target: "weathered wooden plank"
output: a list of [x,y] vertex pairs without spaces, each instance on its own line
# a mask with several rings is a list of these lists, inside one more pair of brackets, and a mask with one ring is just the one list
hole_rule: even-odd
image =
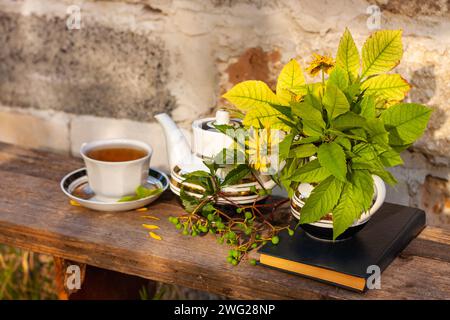
[[179,214],[182,210],[168,191],[157,204],[150,206],[149,214],[160,217],[158,233],[163,237],[162,241],[151,240],[141,225],[145,221],[139,212],[109,213],[95,212],[79,207],[69,206],[68,201],[59,189],[59,180],[66,172],[80,165],[80,161],[65,156],[22,149],[0,144],[0,242],[39,252],[45,253],[103,268],[165,282],[186,286],[236,298],[279,299],[391,299],[450,298],[450,281],[448,276],[450,248],[449,233],[435,228],[427,228],[382,275],[382,290],[372,290],[364,294],[359,294],[307,279],[260,267],[254,267],[244,263],[235,268],[225,262],[228,248],[217,244],[213,236],[209,235],[199,238],[183,237],[167,220],[167,216]]

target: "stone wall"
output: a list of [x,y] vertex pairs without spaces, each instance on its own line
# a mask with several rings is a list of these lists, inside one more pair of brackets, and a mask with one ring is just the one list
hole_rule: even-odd
[[[154,114],[166,111],[187,131],[193,119],[209,116],[224,102],[219,97],[235,83],[248,79],[259,79],[273,84],[282,65],[292,58],[296,58],[305,66],[313,52],[335,54],[341,32],[349,26],[359,47],[369,34],[367,9],[371,5],[377,5],[381,11],[381,28],[402,28],[404,32],[404,59],[397,69],[414,86],[407,99],[427,104],[435,109],[427,133],[414,147],[404,153],[405,165],[392,170],[401,182],[387,194],[389,201],[418,206],[427,209],[430,224],[450,224],[450,142],[450,0],[378,0],[374,1],[352,0],[329,1],[323,0],[146,0],[98,1],[64,0],[0,0],[0,140],[21,145],[56,150],[77,155],[80,144],[87,140],[110,137],[133,137],[149,142],[155,149],[154,166],[167,168],[162,131],[152,118]],[[67,8],[72,5],[81,7],[81,28],[69,30],[66,25],[68,17]]]

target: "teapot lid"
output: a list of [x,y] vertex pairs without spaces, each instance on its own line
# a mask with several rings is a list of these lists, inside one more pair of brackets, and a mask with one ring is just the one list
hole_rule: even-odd
[[199,123],[201,125],[199,126],[202,130],[218,132],[218,131],[215,127],[215,125],[229,125],[235,128],[238,128],[242,122],[238,119],[231,119],[230,117],[230,113],[226,110],[220,109],[218,110],[217,110],[214,118],[209,118],[203,119],[196,121],[198,126]]

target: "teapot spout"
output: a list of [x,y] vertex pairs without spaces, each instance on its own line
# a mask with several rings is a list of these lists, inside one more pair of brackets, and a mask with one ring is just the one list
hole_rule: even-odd
[[192,156],[190,146],[186,138],[181,130],[172,119],[169,115],[165,113],[155,115],[155,118],[160,124],[163,127],[166,143],[167,154],[171,171],[175,166],[180,164],[188,159]]

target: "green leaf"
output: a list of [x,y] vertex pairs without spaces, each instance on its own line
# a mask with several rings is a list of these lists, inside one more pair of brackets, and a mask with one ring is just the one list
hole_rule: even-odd
[[190,213],[194,211],[198,206],[199,205],[201,200],[189,195],[183,188],[181,188],[180,193],[180,198],[182,202],[182,204],[186,211]]
[[[303,99],[305,103],[307,103],[315,108],[320,111],[322,111],[322,105],[320,99],[315,95],[311,92],[306,95],[305,95]],[[322,83],[318,84],[322,87]]]
[[303,73],[299,64],[296,60],[292,59],[284,66],[278,77],[276,89],[276,94],[279,100],[286,104],[288,104],[292,99],[292,94],[298,95],[305,91],[303,87],[305,83],[305,79]]
[[288,119],[292,119],[292,111],[290,107],[289,106],[285,106],[270,104],[271,107],[275,109],[283,115]]
[[348,87],[349,83],[348,75],[346,71],[339,66],[337,64],[333,69],[328,79],[328,83],[331,83],[338,87],[341,91],[343,91]]
[[357,157],[352,159],[352,170],[368,170],[372,174],[377,175],[387,183],[391,185],[396,185],[397,181],[393,175],[388,171],[385,170],[383,165],[380,160],[376,157],[377,158],[368,159],[364,157]]
[[390,145],[403,145],[412,143],[420,137],[424,132],[432,112],[433,111],[429,108],[419,104],[409,103],[401,103],[384,110],[381,114],[381,118],[384,122],[386,128],[389,133]]
[[125,196],[118,200],[118,202],[125,202],[138,200],[137,196],[135,195],[131,195],[129,196]]
[[136,196],[139,198],[144,198],[161,193],[162,190],[160,188],[150,189],[146,188],[143,186],[139,186],[136,190]]
[[205,194],[213,194],[215,190],[214,191],[214,187],[212,183],[212,175],[206,171],[198,170],[199,171],[194,171],[183,175],[184,180],[182,182],[195,184],[205,189]]
[[118,200],[118,202],[125,202],[138,200],[144,198],[161,193],[163,189],[159,188],[154,188],[150,189],[143,186],[138,186],[135,191],[135,195],[125,196]]
[[365,132],[363,129],[358,128],[356,129],[351,129],[350,131],[352,134],[343,133],[343,132],[337,130],[329,129],[326,131],[329,133],[340,137],[344,137],[352,140],[365,141],[366,141],[366,137]]
[[259,108],[266,108],[270,104],[282,105],[275,94],[272,91],[264,82],[255,80],[249,80],[237,84],[231,89],[222,96],[235,105],[239,109],[244,111],[248,111],[252,109]]
[[317,147],[313,144],[302,144],[304,145],[299,145],[294,148],[291,149],[288,157],[305,158],[309,157],[313,155],[317,152]]
[[342,147],[338,144],[334,142],[326,143],[319,146],[317,154],[320,164],[327,169],[338,179],[342,181],[346,180],[347,167],[345,154]]
[[351,143],[349,139],[345,137],[341,136],[339,136],[333,141],[335,142],[342,146],[343,148],[347,150],[351,150]]
[[379,156],[384,166],[388,167],[392,167],[403,164],[403,161],[399,153],[393,149],[390,149],[380,154]]
[[323,98],[323,103],[330,119],[333,119],[342,114],[349,111],[350,107],[349,103],[344,93],[336,86],[330,83],[328,83],[326,89],[325,94]]
[[241,164],[239,165],[233,169],[227,174],[222,183],[222,186],[232,185],[235,184],[247,176],[251,172],[249,168],[246,164]]
[[297,125],[293,122],[289,121],[284,118],[280,117],[277,118],[287,127],[289,127],[289,130],[284,130],[287,132],[298,132]]
[[307,163],[294,172],[291,178],[292,181],[308,183],[318,183],[330,176],[330,172],[326,168],[322,167],[317,159],[316,159]]
[[401,41],[402,34],[402,30],[381,30],[372,34],[365,42],[362,49],[362,63],[363,65],[361,79],[369,76],[386,72],[395,67],[401,59],[403,53],[402,40]]
[[371,206],[374,194],[374,184],[372,176],[367,170],[354,170],[352,177],[352,182],[355,190],[353,190],[357,197],[356,201],[360,202],[361,206],[364,211],[368,211]]
[[286,164],[283,168],[280,175],[280,181],[283,186],[288,192],[289,197],[292,197],[294,193],[295,192],[294,187],[296,187],[296,183],[293,183],[291,179],[290,179],[298,167],[302,165],[304,160],[302,159],[294,158],[290,158],[286,160]]
[[187,179],[193,177],[203,177],[210,178],[210,173],[207,172],[202,170],[195,170],[197,171],[193,171],[186,174],[183,176]]
[[374,97],[369,95],[365,95],[360,104],[361,110],[360,115],[366,118],[366,119],[370,119],[375,118],[376,115],[375,110],[375,99]]
[[389,142],[389,134],[386,130],[384,124],[382,120],[378,118],[374,118],[376,119],[370,119],[366,121],[366,130],[369,135],[369,140],[374,143],[376,143],[383,147],[387,147]]
[[410,89],[409,83],[398,74],[380,74],[382,75],[375,76],[368,79],[362,83],[362,89],[365,90],[365,94],[372,95],[378,99],[381,99],[388,102],[393,101],[402,101]]
[[300,221],[301,224],[312,223],[317,221],[327,214],[331,212],[339,200],[342,189],[344,183],[332,176],[330,176],[323,181],[317,186],[313,190],[301,210]]
[[393,186],[397,184],[397,181],[395,177],[388,171],[382,168],[376,168],[378,169],[370,170],[372,174],[379,176],[380,178],[390,185]]
[[310,136],[308,137],[302,137],[297,140],[293,141],[293,143],[291,144],[295,145],[306,144],[316,142],[320,140],[322,138],[318,136]]
[[325,128],[325,124],[323,120],[322,113],[310,104],[306,102],[292,102],[291,105],[292,110],[293,114],[294,114],[306,121],[312,121],[317,122],[317,123],[321,128]]
[[353,112],[350,111],[337,117],[332,123],[333,128],[337,129],[338,130],[346,130],[352,128],[360,127],[364,127],[366,124],[366,119],[363,117]]
[[348,101],[351,102],[352,102],[357,95],[360,94],[360,84],[359,82],[355,82],[347,87],[344,91],[344,93],[346,96]]
[[303,119],[303,130],[306,135],[311,136],[321,136],[324,129],[326,125],[323,119],[321,111],[318,110],[310,104],[306,102],[297,102],[291,103],[292,111],[293,113]]
[[360,157],[368,161],[371,161],[377,158],[377,154],[375,149],[373,145],[369,143],[367,143],[361,142],[363,143],[359,143],[353,147],[352,151]]
[[361,128],[357,128],[349,130],[351,134],[348,138],[358,140],[366,141],[367,139],[367,134],[365,130]]
[[344,185],[340,199],[336,206],[333,210],[333,238],[334,240],[354,223],[354,222],[361,214],[363,209],[361,205],[357,200],[357,194],[353,191],[357,188],[350,183],[348,182]]
[[286,135],[284,139],[280,142],[279,147],[279,155],[281,159],[285,159],[289,156],[289,152],[293,141],[294,135],[292,134],[288,134],[290,135]]
[[340,41],[336,57],[336,65],[340,67],[348,74],[354,79],[358,76],[360,66],[360,62],[358,50],[350,32],[346,27],[346,29],[340,40]]

